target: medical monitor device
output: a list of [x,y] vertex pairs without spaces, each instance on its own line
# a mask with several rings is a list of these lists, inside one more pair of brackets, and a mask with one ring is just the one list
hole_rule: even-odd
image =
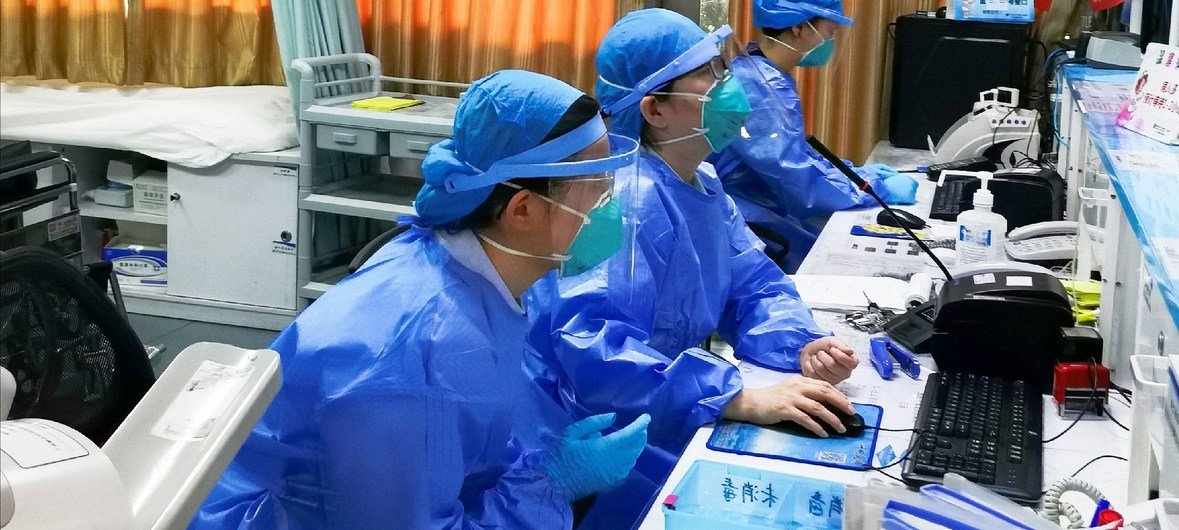
[[957,160],[984,157],[993,160],[1003,168],[1012,168],[1038,161],[1040,150],[1039,111],[1018,108],[1019,90],[1001,87],[981,92],[972,111],[958,120],[935,145],[933,137],[926,137],[929,147],[934,156],[934,164],[951,162]]

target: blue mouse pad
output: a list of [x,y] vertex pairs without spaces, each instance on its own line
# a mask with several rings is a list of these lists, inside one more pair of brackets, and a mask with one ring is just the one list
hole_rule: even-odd
[[[858,470],[870,466],[879,430],[866,428],[861,436],[852,438],[837,437],[813,438],[781,432],[746,423],[722,421],[714,430],[707,444],[708,448],[717,451],[758,456],[846,469]],[[864,418],[865,427],[880,427],[883,410],[880,406],[853,403],[853,407]]]

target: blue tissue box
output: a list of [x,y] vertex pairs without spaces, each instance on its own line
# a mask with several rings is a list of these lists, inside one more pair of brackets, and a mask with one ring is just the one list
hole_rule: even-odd
[[669,530],[699,529],[704,530],[760,530],[764,529],[813,530],[841,529],[845,484],[819,480],[708,461],[696,461],[663,504],[665,528]]

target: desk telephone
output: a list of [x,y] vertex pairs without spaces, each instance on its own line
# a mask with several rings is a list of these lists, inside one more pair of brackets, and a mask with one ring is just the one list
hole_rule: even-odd
[[1011,259],[1019,261],[1045,261],[1070,260],[1074,258],[1076,253],[1078,234],[1078,223],[1074,221],[1049,221],[1028,225],[1014,229],[1008,234],[1005,248],[1008,255]]

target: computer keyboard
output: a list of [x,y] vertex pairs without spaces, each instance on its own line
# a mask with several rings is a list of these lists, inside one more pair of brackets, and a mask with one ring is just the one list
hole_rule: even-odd
[[964,208],[968,209],[972,208],[973,197],[965,197],[969,185],[971,193],[978,186],[973,184],[978,180],[971,177],[958,176],[946,179],[941,186],[936,187],[931,210],[930,218],[947,221],[954,221]]
[[930,375],[918,414],[914,436],[920,436],[904,466],[902,476],[907,480],[922,484],[940,483],[944,473],[953,472],[1018,502],[1035,503],[1041,496],[1042,480],[1042,405],[1039,393],[1022,382],[962,373],[935,373]]

